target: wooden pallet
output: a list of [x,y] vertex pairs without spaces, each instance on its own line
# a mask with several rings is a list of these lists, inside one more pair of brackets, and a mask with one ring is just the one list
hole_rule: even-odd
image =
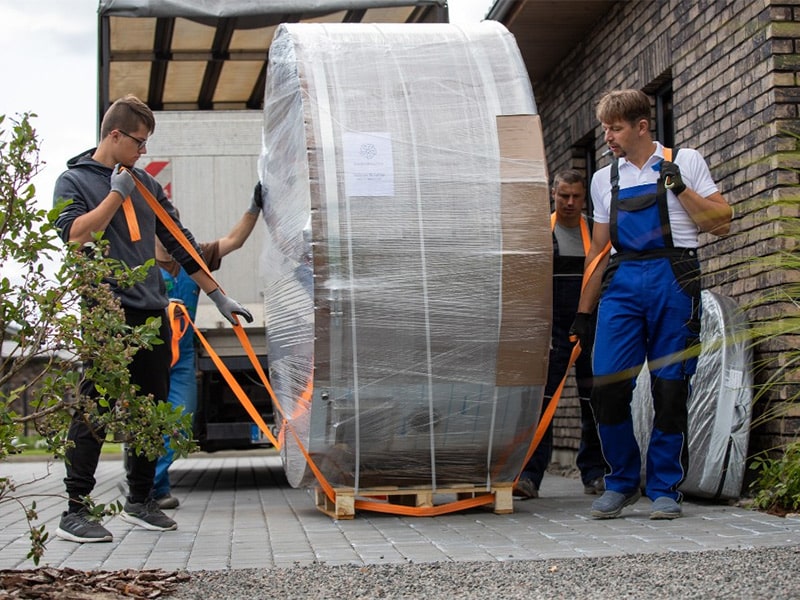
[[458,500],[474,498],[478,496],[493,495],[493,502],[489,505],[495,514],[513,514],[512,482],[492,485],[489,492],[485,486],[458,485],[437,487],[435,491],[429,487],[420,486],[400,487],[390,486],[359,489],[358,494],[351,488],[334,488],[336,501],[331,501],[321,488],[315,488],[315,502],[317,509],[335,519],[354,519],[356,510],[355,505],[357,499],[384,501],[389,505],[395,505],[407,507],[435,507],[449,500],[444,496],[454,496]]

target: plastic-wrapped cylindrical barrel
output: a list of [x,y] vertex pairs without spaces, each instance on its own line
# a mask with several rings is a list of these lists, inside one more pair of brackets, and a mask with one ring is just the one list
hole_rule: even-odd
[[481,485],[512,481],[520,469],[540,416],[550,342],[552,257],[546,168],[539,120],[528,75],[513,36],[499,23],[487,22],[466,27],[444,24],[281,24],[270,49],[264,101],[264,142],[259,175],[268,191],[263,213],[268,233],[263,254],[269,374],[281,415],[282,458],[288,480],[295,487],[315,485],[311,462],[333,487]]
[[[752,355],[747,328],[746,316],[733,299],[707,290],[702,290],[701,347],[696,372],[691,378],[688,405],[688,469],[679,490],[689,495],[714,499],[735,499],[739,497],[744,480],[753,395]],[[632,407],[636,437],[642,453],[643,476],[646,471],[646,452],[649,441],[653,418],[653,411],[649,371],[646,365],[637,378]]]

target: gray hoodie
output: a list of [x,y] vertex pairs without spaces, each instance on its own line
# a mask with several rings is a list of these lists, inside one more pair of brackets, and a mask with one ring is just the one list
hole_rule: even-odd
[[[110,257],[119,260],[132,268],[155,258],[155,237],[159,239],[170,254],[191,274],[199,269],[198,265],[156,216],[137,188],[131,195],[142,239],[132,242],[123,209],[117,211],[104,233],[104,238],[110,242]],[[69,160],[67,164],[68,170],[59,175],[54,188],[54,204],[60,199],[73,201],[60,214],[56,223],[63,241],[68,241],[72,224],[76,218],[96,208],[110,192],[110,177],[112,169],[93,160],[93,148]],[[153,311],[164,309],[169,304],[159,267],[154,263],[145,281],[129,288],[118,288],[113,281],[108,281],[124,308]],[[179,223],[174,206],[167,198],[161,185],[143,169],[133,168],[133,173],[153,195],[181,229],[201,256],[201,252],[191,233]]]

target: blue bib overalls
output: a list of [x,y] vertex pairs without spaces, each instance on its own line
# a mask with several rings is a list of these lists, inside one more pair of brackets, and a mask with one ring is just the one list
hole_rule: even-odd
[[[170,370],[170,385],[168,401],[173,407],[182,407],[184,413],[195,414],[197,407],[197,384],[195,360],[194,335],[190,328],[179,341],[179,358]],[[200,289],[198,284],[181,268],[177,276],[173,276],[164,269],[160,269],[166,285],[167,296],[175,298],[182,300],[192,320],[196,317]],[[168,470],[174,459],[174,452],[167,444],[167,453],[157,459],[153,492],[154,498],[160,498],[170,493],[170,484]]]
[[665,495],[679,502],[682,497],[678,489],[688,467],[687,434],[689,379],[695,370],[700,321],[700,275],[696,249],[673,247],[663,177],[658,182],[619,189],[618,163],[616,159],[611,167],[610,237],[615,251],[604,274],[593,359],[595,380],[592,401],[604,456],[612,471],[606,477],[606,489],[628,494],[641,485],[641,452],[635,437],[631,411],[632,392],[643,361],[648,360],[654,409],[653,427],[647,454],[645,493],[652,500]]

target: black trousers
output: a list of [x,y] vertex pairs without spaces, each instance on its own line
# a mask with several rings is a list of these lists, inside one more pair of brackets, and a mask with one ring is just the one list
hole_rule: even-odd
[[[74,413],[67,439],[75,444],[66,451],[66,476],[64,480],[72,511],[78,508],[79,498],[91,494],[96,483],[95,473],[106,434],[105,428],[96,423],[89,422],[84,418],[83,411],[78,410]],[[159,334],[165,343],[153,346],[151,350],[142,349],[136,352],[128,368],[131,382],[139,386],[139,395],[152,394],[155,401],[167,401],[169,389],[169,377],[171,354],[169,339],[169,326],[165,311],[142,311],[125,309],[126,323],[131,326],[143,325],[150,317],[161,317],[161,325]],[[127,479],[130,497],[135,502],[141,502],[152,492],[156,460],[148,460],[144,455],[135,455],[130,450],[127,459]],[[81,394],[96,399],[99,395],[92,381],[85,381],[81,390]],[[109,406],[113,407],[116,400],[109,397]],[[109,409],[100,407],[101,411]]]
[[[552,341],[549,355],[548,372],[542,407],[542,415],[565,375],[574,344],[569,339],[569,331],[574,320],[580,296],[582,280],[581,276],[574,277],[555,277],[553,281],[553,306]],[[581,435],[576,464],[579,469],[583,483],[588,484],[596,478],[604,476],[606,468],[597,431],[597,427],[590,402],[593,380],[590,339],[575,362],[575,375],[580,401]],[[536,449],[521,473],[521,477],[529,479],[539,488],[546,470],[552,460],[553,448],[553,423],[551,422]]]

